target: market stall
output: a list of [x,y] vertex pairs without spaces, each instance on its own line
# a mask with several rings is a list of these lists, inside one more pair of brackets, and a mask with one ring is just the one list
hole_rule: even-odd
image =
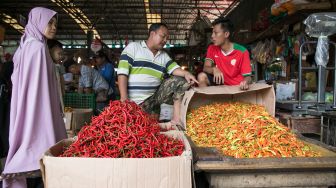
[[191,173],[192,158],[190,145],[184,134],[173,127],[162,124],[158,124],[158,121],[152,118],[141,109],[136,103],[128,101],[123,102],[117,101],[113,101],[100,115],[92,118],[90,122],[79,131],[77,137],[62,140],[45,152],[40,162],[45,187],[56,187],[60,188],[77,187],[141,187],[145,188],[152,187],[175,187],[184,188],[192,186]]
[[[17,109],[10,111],[11,74],[5,74],[5,64],[14,65],[10,58],[6,58],[9,53],[14,55],[29,19],[28,12],[35,7],[47,7],[57,12],[58,31],[56,37],[61,44],[59,58],[55,63],[63,66],[67,73],[60,70],[56,74],[62,74],[59,84],[65,84],[62,111],[68,138],[54,141],[52,146],[43,146],[44,153],[33,152],[35,167],[27,170],[25,155],[18,156],[23,162],[17,170],[9,173],[0,172],[0,182],[38,178],[37,182],[48,188],[93,188],[134,188],[201,188],[208,183],[211,188],[237,187],[336,187],[336,0],[326,0],[194,0],[190,1],[172,0],[120,0],[116,1],[72,0],[34,0],[28,1],[13,0],[0,2],[0,76],[7,84],[0,84],[0,102],[6,104],[0,114],[0,125],[0,170],[5,168],[8,146],[9,115]],[[205,75],[207,85],[195,84],[191,86],[182,84],[190,90],[180,93],[174,92],[172,102],[176,100],[175,95],[182,96],[180,122],[173,115],[177,110],[173,104],[162,104],[144,112],[144,102],[152,96],[146,96],[161,84],[174,70],[180,70],[179,76],[189,81],[192,76]],[[36,131],[22,129],[30,136],[13,135],[9,138],[36,140]],[[105,87],[92,92],[94,80],[102,76]],[[33,109],[29,106],[27,112],[41,112],[40,118],[53,121],[49,116],[44,116],[43,108]],[[135,50],[125,50],[130,43],[143,45]],[[147,43],[152,32],[156,35],[152,46]],[[163,24],[157,29],[150,30],[152,24]],[[36,125],[35,118],[28,117],[30,123]],[[162,61],[157,61],[160,54],[165,56]],[[127,78],[133,77],[132,82],[123,82]],[[41,105],[50,104],[41,98]],[[24,141],[17,146],[26,145],[30,141]],[[148,47],[149,53],[139,53]],[[137,104],[127,99],[138,99]],[[159,33],[160,27],[164,32],[164,37]],[[28,147],[23,152],[32,153]],[[161,43],[156,45],[158,38],[162,39]],[[235,79],[230,73],[238,73]],[[34,147],[41,148],[39,141]],[[45,140],[55,139],[49,135]],[[53,89],[48,95],[55,94]],[[22,117],[30,114],[23,112]]]
[[318,142],[310,140],[304,140],[318,151],[324,154],[320,157],[308,158],[268,158],[246,159],[237,159],[219,154],[216,150],[207,148],[207,149],[195,147],[197,161],[195,164],[195,170],[200,170],[205,172],[211,186],[216,187],[327,187],[335,184],[336,180],[335,172],[336,166],[336,156],[334,147],[333,151],[325,145],[321,146]]
[[[335,148],[324,144],[318,141],[306,138],[298,133],[292,133],[289,129],[285,130],[286,126],[280,127],[273,127],[279,130],[270,130],[273,125],[273,120],[267,121],[274,112],[275,103],[274,92],[271,86],[260,84],[253,84],[248,92],[241,91],[237,88],[225,86],[221,88],[211,87],[203,89],[197,89],[187,92],[184,98],[183,114],[186,131],[193,150],[194,160],[194,170],[204,172],[206,175],[210,186],[215,187],[326,187],[336,184],[336,157]],[[266,113],[257,108],[251,109],[256,113],[248,112],[251,115],[245,114],[244,108],[247,108],[244,103],[260,104],[264,106]],[[265,129],[258,127],[260,118],[268,122]],[[227,113],[232,114],[227,117],[219,115]],[[235,108],[239,109],[237,112],[231,113]],[[301,143],[302,147],[296,147],[297,143]],[[281,150],[290,146],[295,148]],[[303,156],[295,156],[302,152]],[[243,124],[247,121],[251,121],[249,124]],[[235,123],[236,118],[240,121]],[[249,148],[256,148],[253,151]],[[240,130],[239,126],[244,126]],[[288,133],[290,137],[285,137]],[[314,153],[304,153],[310,151]],[[241,117],[235,117],[241,114]],[[279,138],[280,142],[276,143]],[[213,127],[221,127],[216,129]],[[225,104],[225,107],[220,105]],[[255,114],[256,118],[252,117]],[[274,123],[278,124],[276,120]]]

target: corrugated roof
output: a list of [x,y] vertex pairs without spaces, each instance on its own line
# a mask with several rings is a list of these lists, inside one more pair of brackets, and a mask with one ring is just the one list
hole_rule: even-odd
[[[81,44],[85,44],[87,36],[83,30],[75,20],[76,19],[89,28],[95,28],[104,42],[108,44],[117,43],[121,40],[137,41],[142,40],[147,38],[148,20],[148,15],[159,15],[162,22],[167,24],[170,30],[170,43],[185,43],[185,39],[199,12],[201,17],[205,17],[212,21],[219,16],[223,14],[232,3],[238,1],[230,0],[160,0],[1,0],[0,3],[0,21],[6,28],[6,40],[18,40],[21,35],[20,33],[2,21],[1,13],[5,13],[19,20],[20,15],[26,18],[30,10],[34,7],[41,6],[53,9],[59,13],[58,18],[59,18],[57,38],[62,41],[68,43]],[[72,11],[73,16],[71,17],[68,10]],[[146,1],[149,7],[145,6]]]

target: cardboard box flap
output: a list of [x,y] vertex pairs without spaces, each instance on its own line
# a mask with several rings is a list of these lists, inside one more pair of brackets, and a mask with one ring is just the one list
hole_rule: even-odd
[[161,132],[161,134],[163,134],[170,137],[181,140],[182,141],[183,141],[185,149],[184,147],[184,149],[183,153],[180,155],[183,156],[188,157],[191,161],[192,157],[192,150],[188,140],[184,133],[184,132],[176,130],[176,131]]
[[43,157],[39,160],[40,168],[42,176],[42,178],[44,182],[46,181],[45,172],[45,166],[43,162],[43,159],[46,157],[50,157],[57,156],[62,153],[63,150],[65,146],[69,146],[71,143],[75,141],[75,138],[67,138],[69,139],[65,139],[58,142],[53,146],[50,148],[45,152]]
[[181,118],[182,126],[186,129],[186,123],[187,113],[189,109],[193,109],[202,106],[213,103],[219,103],[233,101],[240,101],[255,104],[259,104],[265,106],[267,112],[273,116],[275,115],[275,94],[273,86],[265,84],[257,83],[255,84],[251,84],[249,90],[240,90],[239,86],[213,86],[201,88],[194,88],[186,92],[183,98],[181,108]]
[[67,138],[69,139],[65,139],[58,142],[53,146],[47,150],[44,154],[46,156],[57,156],[63,152],[65,146],[66,147],[68,146],[76,140],[76,138]]
[[93,115],[93,110],[91,109],[86,109],[77,108],[73,109],[72,113],[71,130],[75,132],[78,132],[82,127],[90,122],[91,122],[91,118]]
[[258,90],[271,88],[273,86],[265,84],[255,83],[256,84],[251,84],[249,90],[241,90],[239,86],[227,86],[225,85],[217,86],[201,87],[203,88],[197,87],[198,88],[193,88],[194,91],[198,93],[202,93],[210,95],[213,94],[236,94],[241,93],[252,92]]

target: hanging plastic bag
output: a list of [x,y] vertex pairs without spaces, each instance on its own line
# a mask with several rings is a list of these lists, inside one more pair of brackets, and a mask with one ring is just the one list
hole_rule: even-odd
[[329,61],[329,41],[327,37],[325,36],[320,36],[318,39],[318,41],[315,56],[315,63],[316,61],[317,65],[322,65],[320,66],[326,67],[326,66]]
[[329,43],[328,36],[329,36],[336,33],[336,12],[327,12],[325,13],[318,13],[312,14],[303,22],[306,26],[306,32],[310,37],[314,37],[319,39],[318,40],[315,56],[315,60],[317,65],[322,65],[320,66],[326,67],[327,64],[329,60]]

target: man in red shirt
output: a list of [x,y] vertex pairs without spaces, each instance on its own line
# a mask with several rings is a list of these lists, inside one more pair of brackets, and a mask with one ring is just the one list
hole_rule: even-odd
[[233,25],[231,21],[225,18],[220,17],[212,23],[213,27],[212,37],[213,45],[210,45],[207,50],[207,54],[204,65],[203,72],[198,75],[199,87],[205,87],[211,85],[240,85],[241,90],[247,90],[251,81],[251,68],[249,54],[248,50],[242,46],[236,43],[232,43],[232,35],[234,30]]

